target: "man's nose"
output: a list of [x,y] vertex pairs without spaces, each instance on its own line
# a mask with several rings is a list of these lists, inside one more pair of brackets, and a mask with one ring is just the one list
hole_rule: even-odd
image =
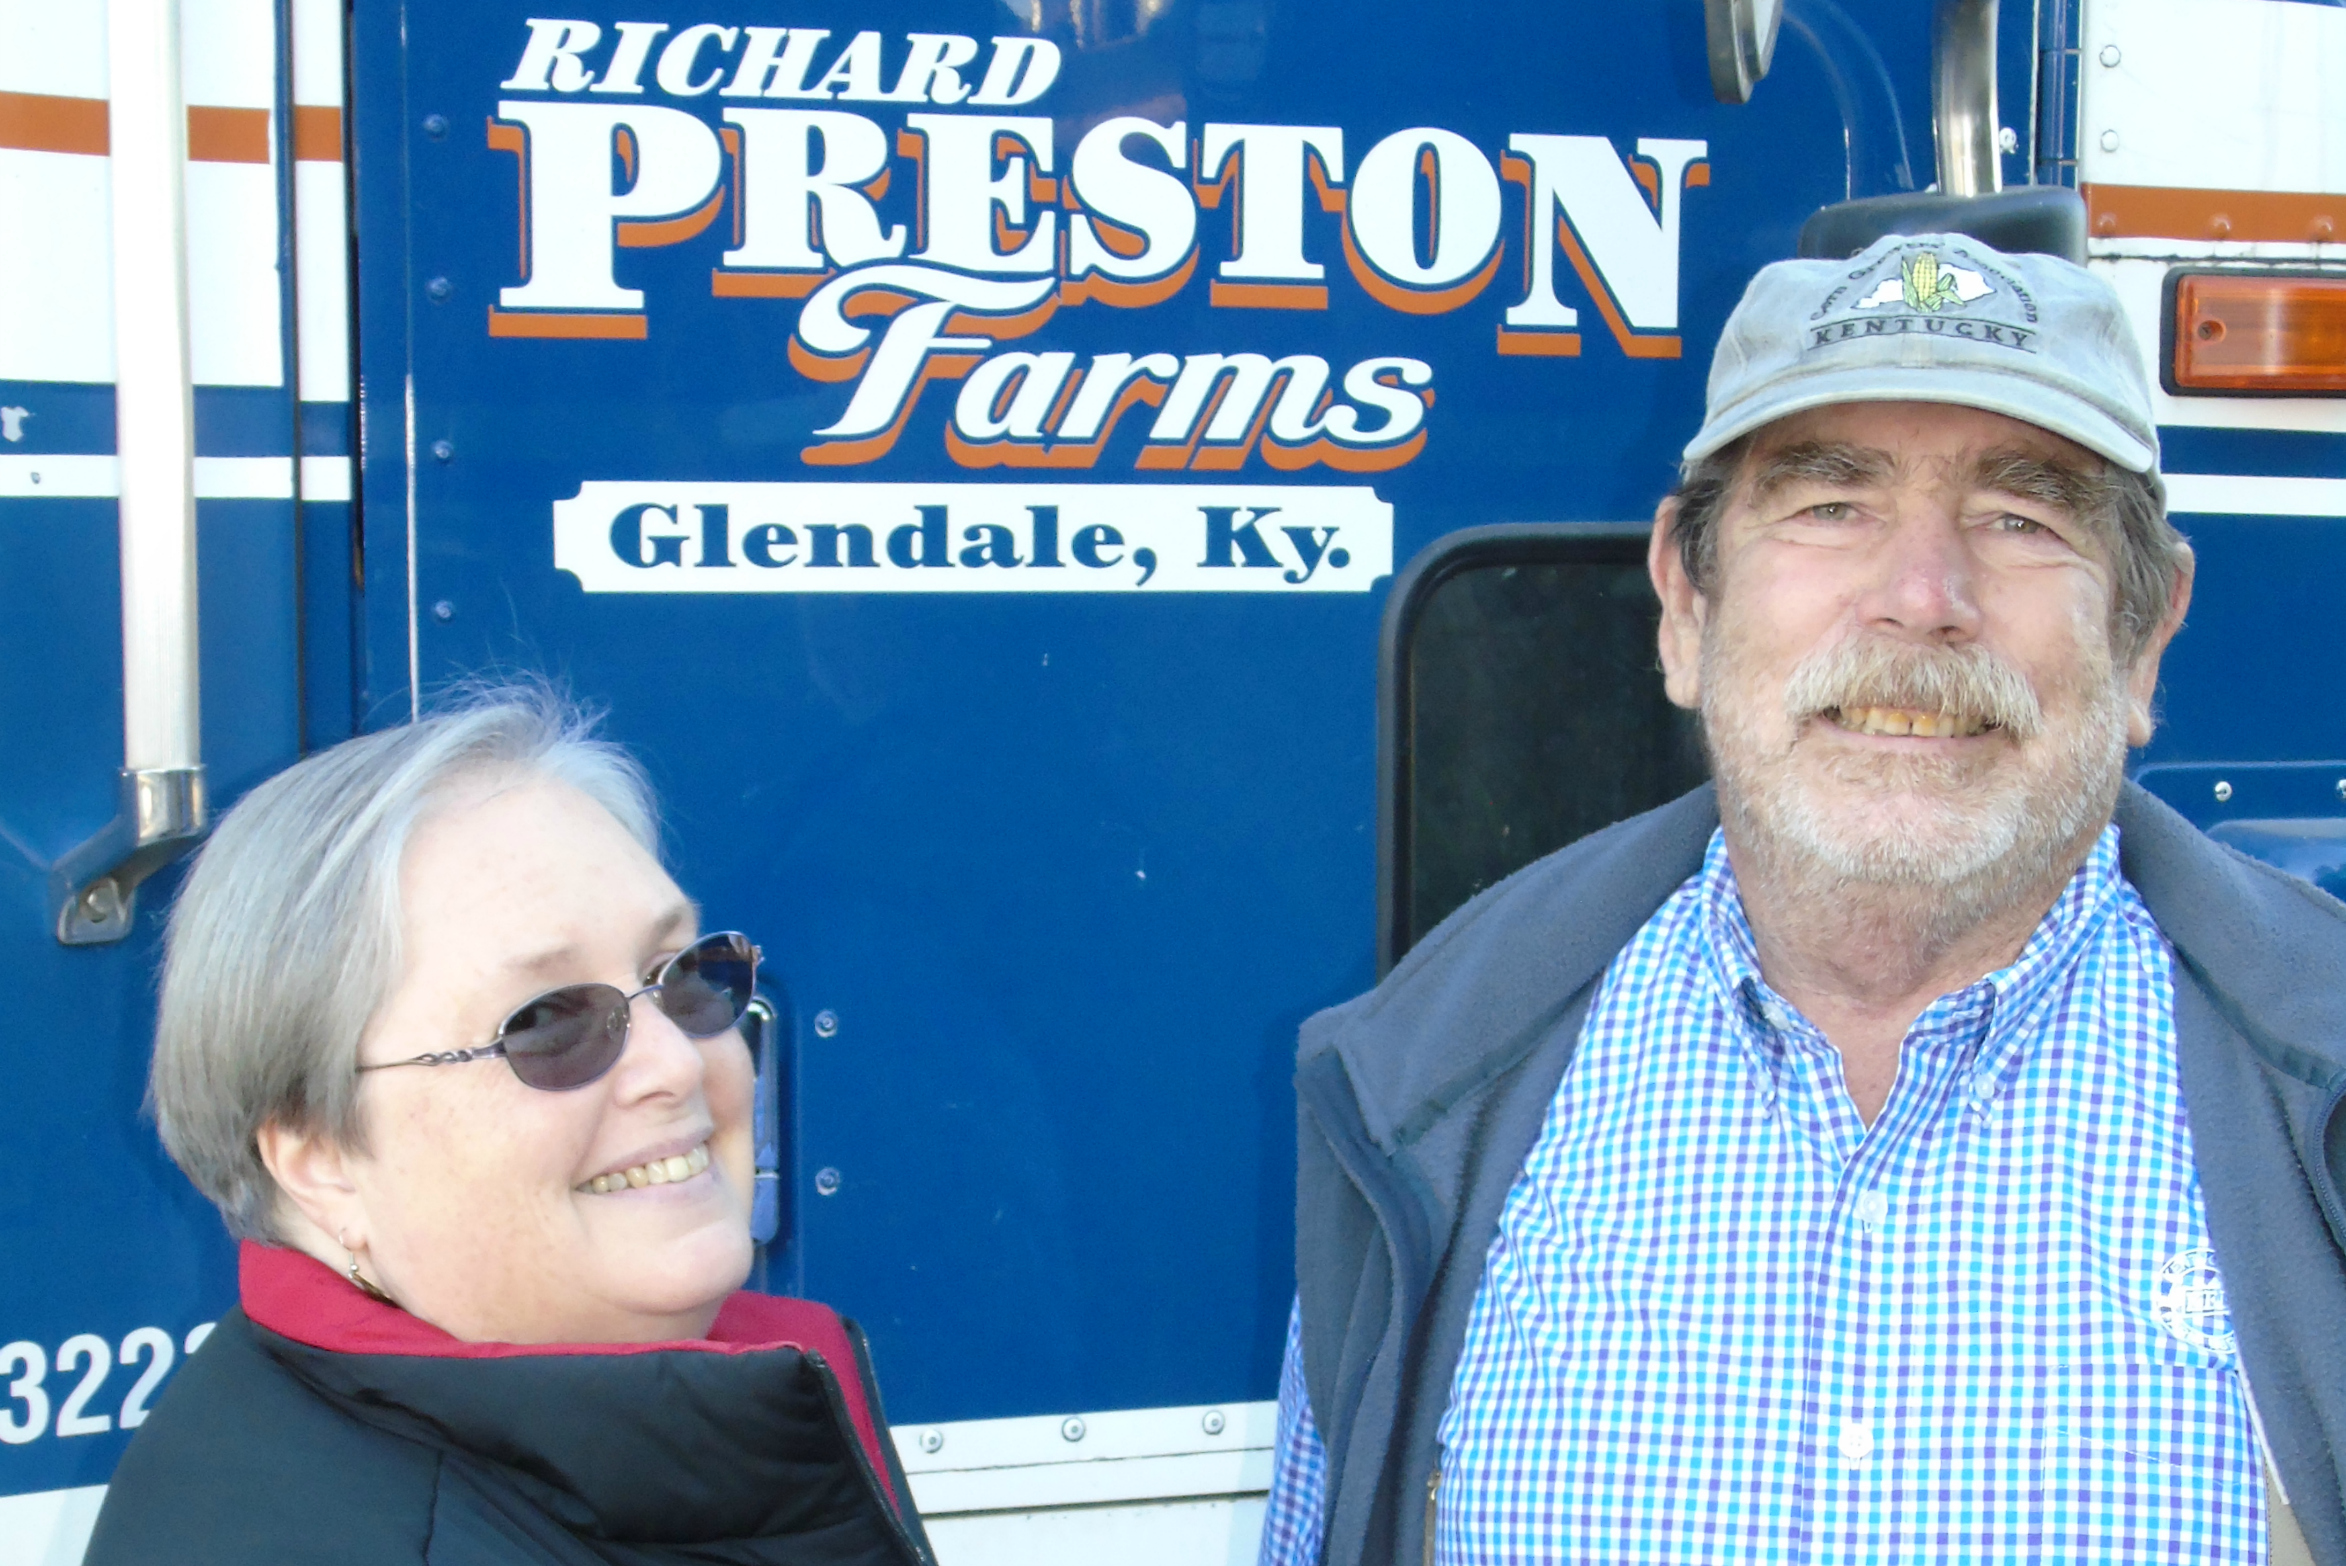
[[1934,642],[1959,643],[1973,639],[1980,629],[1975,562],[1971,559],[1957,513],[1937,506],[1917,507],[1902,515],[1880,544],[1873,570],[1857,606],[1861,621],[1870,629]]

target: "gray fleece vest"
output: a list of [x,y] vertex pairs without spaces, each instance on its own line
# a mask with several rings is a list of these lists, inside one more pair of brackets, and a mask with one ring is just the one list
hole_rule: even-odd
[[[1297,1266],[1306,1386],[1327,1454],[1327,1566],[1415,1566],[1424,1559],[1438,1429],[1500,1213],[1570,1062],[1593,994],[1610,961],[1699,865],[1718,816],[1709,787],[1550,855],[1476,898],[1428,935],[1375,991],[1307,1020],[1299,1049]],[[2346,1059],[2346,908],[2306,883],[2218,845],[2131,783],[2117,806],[2122,868],[2173,945],[2180,1078],[2207,1215],[2245,1367],[2295,1517],[2319,1566],[2346,1566]]]

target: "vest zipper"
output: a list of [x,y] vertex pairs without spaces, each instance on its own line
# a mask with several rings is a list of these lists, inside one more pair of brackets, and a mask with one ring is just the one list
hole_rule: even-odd
[[1427,1484],[1423,1553],[1423,1566],[1434,1566],[1436,1550],[1435,1542],[1438,1513],[1438,1492],[1442,1477],[1440,1465],[1438,1460]]
[[[934,1566],[933,1560],[912,1535],[897,1507],[911,1508],[914,1503],[909,1493],[892,1501],[890,1488],[881,1478],[861,1440],[845,1401],[839,1377],[820,1352],[809,1349],[802,1351],[807,1362],[815,1368],[838,1427],[871,1496],[878,1505],[885,1525],[910,1560],[922,1566]],[[874,1415],[874,1427],[878,1440],[889,1440],[892,1436]]]

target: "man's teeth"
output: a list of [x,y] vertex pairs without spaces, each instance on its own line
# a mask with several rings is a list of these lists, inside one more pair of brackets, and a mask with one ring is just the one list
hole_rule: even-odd
[[711,1161],[707,1145],[703,1143],[687,1152],[599,1175],[584,1183],[579,1189],[594,1194],[607,1194],[621,1190],[681,1182],[706,1169]]
[[1871,706],[1840,709],[1834,719],[1842,727],[1857,733],[1935,738],[1977,736],[1989,726],[1979,717],[1927,712],[1903,708]]

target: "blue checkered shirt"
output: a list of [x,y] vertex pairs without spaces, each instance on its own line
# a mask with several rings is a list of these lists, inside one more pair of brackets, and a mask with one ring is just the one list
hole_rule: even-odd
[[[1862,1124],[1826,1038],[1765,983],[1722,841],[1613,962],[1491,1243],[1441,1428],[1433,1559],[1445,1566],[1506,1562],[2262,1561],[2266,1544],[2260,1445],[2207,1235],[2177,1074],[2170,949],[2119,866],[2111,827],[2012,965],[1930,1005],[1906,1034],[1894,1088],[1873,1127]],[[1306,1566],[1320,1555],[1325,1470],[1291,1319],[1262,1566]]]

